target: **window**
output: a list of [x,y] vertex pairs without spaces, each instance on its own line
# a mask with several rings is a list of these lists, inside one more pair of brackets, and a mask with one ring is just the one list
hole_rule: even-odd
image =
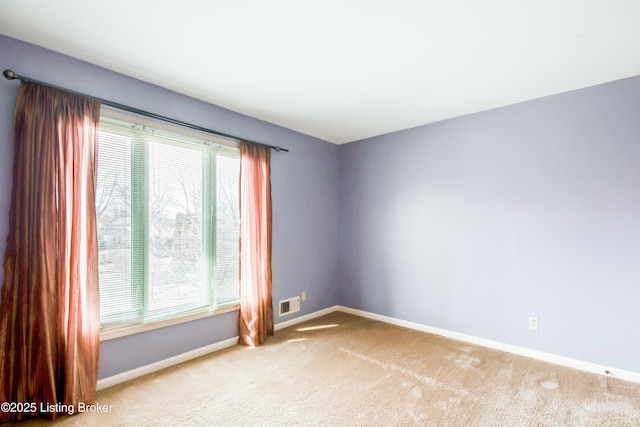
[[222,144],[218,141],[199,139],[179,129],[171,131],[123,120],[112,112],[104,112],[100,122],[96,203],[98,231],[101,325],[103,329],[118,325],[144,324],[197,312],[207,312],[238,303],[238,254],[239,220],[238,200],[239,148]]

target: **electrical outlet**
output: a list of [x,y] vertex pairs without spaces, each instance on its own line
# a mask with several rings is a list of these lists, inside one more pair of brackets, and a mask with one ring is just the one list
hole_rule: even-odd
[[529,317],[529,328],[533,330],[538,330],[539,325],[538,318],[539,317]]
[[303,291],[301,294],[301,299],[302,301],[306,301],[307,299],[307,295],[306,291]]

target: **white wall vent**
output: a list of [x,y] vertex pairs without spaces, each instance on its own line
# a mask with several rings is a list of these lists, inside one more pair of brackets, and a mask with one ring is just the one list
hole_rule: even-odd
[[284,316],[296,312],[300,311],[300,296],[291,298],[279,301],[279,316]]

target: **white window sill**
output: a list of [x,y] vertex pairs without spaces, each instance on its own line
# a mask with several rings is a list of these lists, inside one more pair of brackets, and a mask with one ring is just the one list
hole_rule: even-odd
[[219,308],[215,310],[204,310],[173,318],[145,324],[136,324],[111,327],[101,330],[100,337],[100,341],[105,341],[139,333],[145,332],[170,326],[188,322],[221,314],[239,310],[239,304],[234,304],[228,306]]

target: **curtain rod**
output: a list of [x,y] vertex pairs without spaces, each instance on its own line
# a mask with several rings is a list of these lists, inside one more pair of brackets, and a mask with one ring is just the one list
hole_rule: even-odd
[[4,77],[9,80],[19,80],[23,83],[30,82],[89,98],[99,102],[104,105],[130,112],[147,117],[159,120],[177,125],[199,131],[239,141],[246,141],[255,144],[268,147],[278,152],[281,151],[288,152],[290,150],[280,147],[248,140],[232,135],[213,130],[189,123],[167,117],[110,101],[67,89],[16,74],[11,70],[7,69],[3,71]]

